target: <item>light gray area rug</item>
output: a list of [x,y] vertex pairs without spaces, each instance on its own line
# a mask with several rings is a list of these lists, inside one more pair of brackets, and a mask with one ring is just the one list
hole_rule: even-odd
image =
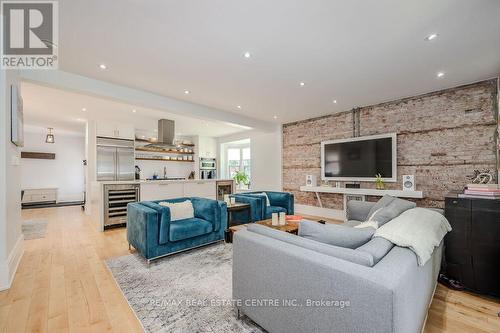
[[25,240],[29,240],[33,239],[44,238],[46,234],[47,230],[48,220],[46,219],[33,219],[29,220],[23,221],[22,226],[22,231]]
[[245,316],[237,319],[235,309],[230,302],[232,294],[232,245],[219,243],[154,261],[148,269],[146,261],[139,254],[132,254],[108,260],[107,265],[127,300],[141,322],[146,332],[214,332],[218,333],[243,332],[266,332]]

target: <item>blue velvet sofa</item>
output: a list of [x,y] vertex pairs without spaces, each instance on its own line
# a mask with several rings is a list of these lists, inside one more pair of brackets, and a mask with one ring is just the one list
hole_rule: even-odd
[[[284,212],[288,215],[294,215],[294,197],[292,193],[285,192],[265,191],[259,191],[257,192],[250,192],[240,193],[233,195],[237,202],[249,203],[251,207],[251,221],[254,222],[271,218],[272,213]],[[266,198],[262,193],[266,193],[269,199],[270,205],[267,207]]]
[[[149,262],[157,258],[178,252],[223,240],[227,222],[227,207],[225,202],[195,197],[186,197],[174,199],[151,201],[145,201],[127,204],[127,241]],[[170,220],[170,208],[159,205],[160,202],[181,202],[191,200],[194,210],[194,218],[175,221]]]

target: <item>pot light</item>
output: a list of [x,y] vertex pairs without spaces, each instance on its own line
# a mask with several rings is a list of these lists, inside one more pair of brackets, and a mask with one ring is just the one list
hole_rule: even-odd
[[241,109],[243,107],[240,105],[235,106],[238,108],[236,109]]
[[46,136],[46,141],[44,142],[48,143],[52,143],[51,144],[55,143],[55,138],[53,132],[53,128],[48,128],[47,131],[48,129],[48,134]]
[[137,112],[136,109],[133,109],[132,112],[135,113]]
[[189,90],[185,90],[184,93],[185,94],[187,95],[191,93],[190,92]]
[[107,66],[104,64],[100,64],[99,67],[100,69],[105,70],[107,69]]
[[337,104],[337,100],[333,100],[333,103],[336,104]]
[[248,52],[245,52],[243,56],[248,59],[248,58],[252,57],[251,56],[250,52],[246,51]]
[[434,33],[430,35],[425,38],[426,41],[430,41],[433,40],[438,37],[438,34]]
[[278,117],[279,116],[275,115],[274,114],[273,119],[277,119]]
[[298,84],[302,87],[305,86],[305,82],[301,82]]
[[81,109],[83,112],[87,111],[87,109],[85,107]]
[[444,77],[445,73],[443,72],[438,72],[437,75],[438,78],[440,78]]

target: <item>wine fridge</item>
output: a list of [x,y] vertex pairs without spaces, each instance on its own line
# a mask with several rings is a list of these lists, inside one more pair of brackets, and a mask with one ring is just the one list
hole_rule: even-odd
[[136,202],[140,200],[140,188],[138,184],[124,184],[122,185],[104,185],[104,229],[117,226],[122,226],[126,225],[127,219],[127,207],[128,203]]

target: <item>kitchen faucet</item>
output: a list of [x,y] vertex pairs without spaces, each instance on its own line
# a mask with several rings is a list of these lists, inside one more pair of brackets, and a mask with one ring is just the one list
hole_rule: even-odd
[[164,166],[163,173],[163,178],[166,179],[167,177],[167,171],[166,166]]

